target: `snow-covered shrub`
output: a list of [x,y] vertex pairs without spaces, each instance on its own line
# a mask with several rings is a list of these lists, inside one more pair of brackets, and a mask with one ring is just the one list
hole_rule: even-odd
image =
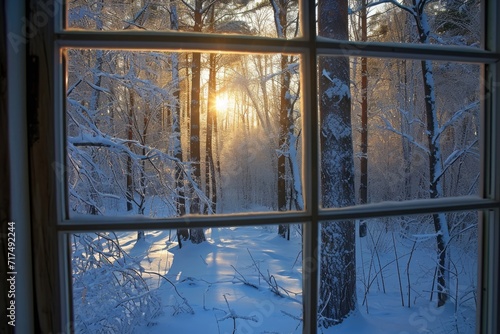
[[155,291],[149,288],[142,276],[140,266],[122,250],[115,235],[110,233],[97,233],[95,234],[86,234],[74,235],[73,244],[72,270],[73,274],[73,300],[75,328],[75,333],[133,333],[136,326],[154,325],[154,318],[161,313],[161,301]]

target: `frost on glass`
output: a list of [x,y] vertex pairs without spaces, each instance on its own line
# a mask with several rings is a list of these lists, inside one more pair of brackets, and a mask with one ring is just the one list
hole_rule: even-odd
[[73,310],[74,328],[76,333],[206,333],[210,334],[227,333],[252,333],[269,332],[302,333],[302,284],[301,229],[299,225],[289,225],[291,232],[289,241],[276,234],[277,226],[259,226],[212,228],[206,229],[206,242],[198,245],[183,242],[183,247],[179,248],[175,230],[146,231],[142,239],[136,240],[137,232],[106,232],[73,234],[69,236],[71,247]]
[[249,35],[290,39],[300,36],[298,1],[271,0],[267,1],[231,0],[216,1],[206,0],[189,0],[185,1],[171,0],[160,0],[156,1],[144,0],[127,0],[123,1],[109,0],[90,1],[86,0],[66,1],[66,29],[72,29],[94,31],[128,31],[132,30],[143,31],[196,32],[207,33]]
[[[326,13],[324,17],[318,14],[318,19],[320,23],[318,32],[319,36],[341,40],[396,43],[405,43],[464,46],[474,48],[480,48],[482,36],[482,0],[457,0],[435,1],[422,0],[408,1],[401,0],[383,1],[355,0],[348,3],[337,2],[345,6],[339,6],[336,2],[324,1],[318,2],[328,4],[330,11],[324,10],[318,13]],[[342,24],[336,23],[340,20],[333,20],[326,29],[321,29],[321,22],[325,22],[332,16],[331,11],[343,17]],[[343,34],[338,32],[342,30],[341,25],[348,25],[349,33]]]
[[138,52],[106,50],[67,49],[66,124],[66,159],[65,173],[70,214],[104,215],[108,216],[137,215],[149,217],[171,217],[189,214],[203,214],[303,210],[301,175],[302,166],[301,119],[299,92],[299,57],[294,55],[269,55],[193,54],[156,51]]
[[[321,129],[321,140],[325,143],[338,143],[322,145],[322,183],[324,207],[339,207],[357,204],[432,198],[479,195],[480,177],[480,136],[481,82],[479,65],[463,63],[366,58],[350,58],[349,63],[349,86],[338,84],[337,74],[323,71],[320,80],[320,112],[324,113]],[[322,57],[322,61],[328,63],[335,69],[346,58]],[[341,104],[339,97],[351,102]],[[333,197],[337,201],[328,201],[327,196]],[[331,98],[331,92],[338,94]],[[339,122],[340,115],[345,115]]]
[[[476,333],[478,297],[478,213],[469,211],[436,214],[445,222],[437,232],[434,215],[409,216],[351,221],[321,223],[320,285],[319,298],[318,331],[325,333],[347,333],[370,334],[376,332],[392,334],[413,333]],[[352,310],[332,319],[329,315],[352,298],[356,301]],[[350,236],[351,244],[339,248],[324,241],[337,239],[347,232]],[[346,254],[352,254],[354,264],[346,260]],[[356,289],[349,289],[352,283]]]

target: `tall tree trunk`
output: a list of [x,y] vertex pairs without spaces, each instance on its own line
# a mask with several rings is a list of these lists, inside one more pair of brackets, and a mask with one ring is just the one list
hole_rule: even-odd
[[[261,120],[266,129],[271,129],[271,123],[269,117],[269,99],[267,87],[267,80],[260,80],[259,85],[261,89],[262,94],[263,112],[264,119]],[[261,55],[256,55],[257,59],[259,75],[260,77],[264,78],[268,75],[267,71],[268,65],[268,57],[264,57]],[[263,57],[264,59],[264,66],[262,62]]]
[[[140,200],[138,204],[138,214],[144,215],[146,196],[147,188],[146,190],[145,176],[146,178],[145,172],[146,162],[144,159],[141,163],[142,167],[140,173],[140,177],[139,181],[140,187],[140,192],[139,194]],[[149,120],[148,116],[149,112],[149,107],[145,106],[144,110],[143,119],[143,130],[141,136],[141,144],[144,145],[142,149],[142,155],[145,156],[146,154],[146,148],[144,147],[147,143],[147,132]],[[137,232],[137,240],[142,240],[145,236],[145,232],[142,230]]]
[[[429,166],[430,190],[429,188],[430,198],[438,198],[443,196],[442,180],[440,176],[442,165],[441,151],[439,139],[436,135],[438,125],[437,114],[435,103],[435,95],[433,78],[432,65],[430,61],[422,61],[422,73],[424,82],[425,100],[425,107],[428,143],[429,151]],[[433,214],[434,227],[437,235],[438,265],[438,275],[437,279],[438,285],[438,306],[443,306],[448,298],[447,286],[449,279],[449,260],[447,247],[449,240],[449,234],[446,216],[443,212],[438,214]]]
[[[438,198],[443,196],[442,173],[442,153],[440,145],[440,136],[435,94],[435,86],[431,61],[423,60],[421,64],[424,87],[425,101],[426,128],[429,153],[429,188],[430,198]],[[444,213],[433,214],[433,222],[436,233],[438,262],[437,278],[438,286],[438,306],[443,306],[448,299],[449,265],[448,245],[450,236],[446,217]],[[415,17],[421,43],[428,44],[430,32],[426,15],[424,11],[424,6],[419,6],[420,1],[413,0],[414,9],[416,14]]]
[[[360,169],[359,204],[366,204],[368,201],[368,101],[367,97],[368,93],[368,77],[367,58],[362,56],[361,61],[361,138],[361,142],[360,146],[361,150]],[[361,19],[361,40],[365,42],[367,41],[367,15],[366,0],[362,0]],[[367,228],[366,223],[367,222],[361,221],[359,229],[360,229],[359,233],[360,237],[365,237]]]
[[[297,101],[297,98],[293,98],[289,93],[288,131],[287,135],[288,139],[288,151],[287,158],[290,171],[290,195],[289,206],[292,211],[292,202],[297,210],[303,210],[304,206],[302,192],[302,187],[300,173],[300,166],[298,148],[298,138],[300,135],[300,131],[297,133],[295,126],[294,113],[294,106]],[[291,57],[290,58],[289,64],[293,64],[296,60]],[[289,240],[290,232],[290,228],[287,229],[287,237]],[[300,89],[300,83],[299,85],[299,91]]]
[[[287,211],[287,196],[286,177],[287,179],[286,166],[287,156],[289,152],[289,147],[291,144],[289,141],[289,130],[290,126],[289,121],[289,116],[291,112],[290,89],[290,73],[288,69],[289,61],[287,55],[281,55],[281,86],[280,93],[279,134],[279,144],[278,149],[279,153],[278,158],[278,211]],[[280,224],[278,230],[279,235],[286,238],[289,225],[284,224]]]
[[[132,211],[133,207],[133,198],[134,194],[133,183],[133,167],[132,158],[129,156],[127,156],[126,173],[126,201],[127,211]],[[127,134],[127,138],[129,141],[128,145],[131,150],[131,141],[133,138],[133,119],[134,115],[133,110],[135,102],[134,103],[133,91],[129,89],[129,98],[128,115]]]
[[[319,103],[321,127],[320,131],[321,163],[321,194],[323,207],[342,207],[354,204],[354,170],[351,123],[350,73],[348,57],[320,57],[319,62]],[[319,325],[326,328],[341,322],[355,309],[356,300],[355,289],[356,275],[355,270],[355,226],[353,221],[326,222],[321,225],[321,239],[319,315]],[[324,37],[348,40],[348,7],[347,0],[328,1],[324,0],[318,2],[318,22],[319,34]]]
[[[93,79],[93,83],[95,87],[101,87],[101,76],[97,73],[102,70],[103,60],[103,50],[95,50],[96,58],[96,65],[94,70]],[[99,211],[98,207],[96,205],[99,196],[96,191],[95,187],[91,187],[90,190],[91,204],[88,212],[92,215],[97,215]],[[91,97],[89,103],[89,109],[95,113],[96,113],[99,105],[99,100],[101,91],[98,89],[94,89],[91,94]],[[96,1],[96,9],[99,14],[103,9],[103,4],[102,0]],[[103,23],[101,19],[96,19],[96,30],[103,30]],[[94,156],[95,152],[92,152],[93,158],[97,158]]]
[[[96,57],[95,59],[96,63],[93,76],[93,83],[95,87],[101,87],[101,76],[97,74],[102,70],[103,58],[103,50],[96,50]],[[91,95],[89,103],[89,109],[97,115],[98,111],[100,94],[100,89],[93,89]],[[96,205],[99,197],[96,191],[95,187],[91,186],[89,190],[90,192],[91,202],[89,210],[89,214],[93,215],[97,215],[99,211]],[[96,152],[92,152],[93,158],[96,158],[95,153]],[[93,118],[93,115],[89,115],[89,116]],[[102,7],[102,4],[99,5]]]
[[[216,106],[217,72],[217,56],[214,52],[209,55],[209,72],[207,112],[207,122],[206,139],[205,174],[206,194],[210,201],[210,206],[207,204],[204,209],[205,214],[208,214],[209,212],[216,213],[217,197],[217,189],[214,159],[213,140],[215,134],[214,131],[217,113]],[[215,3],[210,10],[210,25],[209,29],[211,32],[215,32],[214,23],[215,25]]]
[[[367,203],[368,165],[367,148],[368,150],[368,102],[367,98],[368,86],[367,58],[362,56],[361,61],[361,142],[360,146],[361,150],[360,169],[360,204],[364,204]],[[361,21],[361,41],[367,41],[367,19],[366,0],[362,0]]]
[[[407,61],[403,59],[401,62],[397,62],[398,66],[398,77],[403,78],[402,87],[402,93],[398,87],[399,94],[403,95],[401,103],[403,104],[403,108],[408,114],[408,118],[401,114],[401,119],[400,123],[402,131],[405,133],[411,133],[411,126],[406,119],[412,120],[413,110],[409,109],[413,107],[409,104],[410,98],[408,91],[408,76]],[[410,200],[412,195],[412,180],[411,167],[412,149],[411,144],[407,138],[402,137],[402,146],[404,169],[404,176],[405,184],[403,198],[405,200]]]
[[[193,178],[196,183],[199,184],[201,174],[200,171],[200,114],[200,81],[201,53],[193,53],[191,66],[192,70],[191,104],[190,127],[190,160],[193,172]],[[191,208],[190,212],[193,214],[198,214],[200,209],[199,197],[198,199],[195,195],[191,200]]]
[[[176,210],[178,216],[184,216],[186,211],[185,206],[184,170],[182,164],[183,158],[181,142],[181,117],[180,94],[179,62],[178,54],[172,53],[171,57],[172,61],[172,80],[173,86],[172,117],[173,149],[173,155],[177,161],[175,167],[176,191]],[[182,246],[181,235],[186,240],[189,234],[188,229],[178,229],[177,232],[179,247],[180,249]],[[172,11],[173,0],[171,0],[171,13]]]
[[[172,83],[173,97],[171,104],[172,129],[173,147],[173,155],[177,161],[175,165],[176,195],[176,210],[177,216],[184,216],[186,211],[185,206],[184,175],[184,170],[182,164],[183,158],[181,140],[182,140],[181,131],[181,109],[180,100],[181,96],[179,68],[179,54],[175,53],[171,54]],[[178,18],[176,0],[170,0],[170,28],[175,31],[179,30],[178,23]],[[189,233],[188,229],[182,228],[184,229],[177,229],[177,233],[179,248],[182,248],[182,241],[187,240]]]
[[[281,76],[279,122],[278,147],[278,162],[277,199],[279,211],[287,211],[286,165],[289,143],[288,139],[289,123],[289,116],[291,106],[290,95],[290,73],[288,68],[289,62],[287,55],[281,55]],[[274,19],[278,38],[286,39],[287,15],[287,10],[288,0],[270,0],[274,13]],[[278,234],[284,238],[286,238],[289,225],[284,224],[280,224],[278,228]]]
[[[193,170],[193,179],[197,185],[201,184],[201,178],[200,139],[200,106],[201,66],[201,53],[192,53],[192,63],[191,67],[192,73],[191,100],[190,134],[190,159]],[[194,20],[194,32],[202,32],[202,8],[203,0],[196,0],[195,5]],[[193,243],[197,244],[205,241],[205,236],[202,228],[198,228],[194,229],[190,229],[190,239]],[[200,199],[195,195],[191,198],[190,213],[193,214],[200,214]]]
[[[289,134],[289,140],[288,138],[290,144],[288,158],[290,169],[292,184],[290,188],[292,193],[290,197],[294,202],[296,210],[303,210],[304,206],[302,192],[301,183],[299,182],[300,178],[300,174],[298,156],[298,151],[296,146],[298,138],[294,132],[294,126],[292,122],[291,122]],[[288,228],[288,237],[290,232]]]
[[208,94],[207,122],[206,141],[206,164],[205,168],[206,186],[206,195],[211,201],[210,211],[208,204],[205,208],[205,213],[216,212],[216,204],[217,199],[216,194],[216,184],[214,160],[213,146],[214,124],[215,124],[217,111],[215,107],[216,93],[216,54],[212,53],[209,56],[209,63],[210,67],[209,71]]

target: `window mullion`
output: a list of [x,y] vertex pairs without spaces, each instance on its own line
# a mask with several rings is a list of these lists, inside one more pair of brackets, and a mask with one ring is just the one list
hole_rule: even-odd
[[298,53],[302,51],[308,44],[304,39],[296,39],[290,40],[251,36],[184,33],[171,33],[149,32],[132,33],[124,32],[91,32],[69,31],[56,35],[62,47],[89,48],[122,49],[147,50],[181,50],[185,52],[197,51],[200,52],[207,52],[256,53],[281,53],[285,52]]
[[480,198],[472,197],[447,197],[432,199],[421,199],[410,201],[391,202],[368,204],[332,209],[321,209],[319,215],[322,220],[339,220],[396,216],[418,214],[428,214],[442,212],[464,211],[471,210],[477,210],[489,208],[496,204],[495,200]]
[[311,221],[304,225],[303,250],[303,292],[304,322],[303,333],[310,333],[312,334],[317,332],[317,317],[319,282],[319,221],[318,217],[319,209],[319,129],[317,125],[319,120],[317,109],[317,61],[316,38],[316,5],[315,1],[304,1],[305,4],[304,9],[306,19],[304,21],[304,31],[309,44],[308,52],[304,60],[303,82],[304,102],[304,115],[307,122],[305,126],[309,133],[307,147],[309,150],[307,157],[310,162],[307,166],[306,184],[307,194],[306,200],[308,205],[307,209],[311,215]]
[[498,51],[494,52],[471,48],[462,48],[438,45],[424,44],[385,42],[362,42],[348,41],[330,40],[320,37],[317,44],[317,53],[323,55],[360,57],[362,56],[369,57],[415,59],[420,60],[420,59],[456,61],[465,61],[475,63],[495,62],[499,56]]
[[[500,159],[500,145],[498,145],[498,130],[500,126],[499,112],[500,108],[500,67],[499,62],[500,56],[494,64],[487,64],[484,68],[483,88],[482,95],[484,97],[482,121],[483,133],[482,161],[483,183],[482,195],[497,202],[496,209],[485,211],[482,216],[483,220],[480,229],[481,247],[480,251],[479,278],[478,282],[480,294],[478,305],[478,320],[480,333],[497,333],[500,329],[498,317],[498,307],[500,299],[499,279],[500,275],[499,245],[500,233],[499,221],[500,215],[499,203],[500,199],[500,167],[498,163]],[[482,4],[484,25],[483,38],[483,43],[486,49],[499,53],[500,48],[500,36],[498,35],[500,11],[500,3],[492,0]]]
[[273,224],[302,223],[311,219],[307,213],[299,212],[292,212],[281,214],[280,213],[244,215],[246,214],[224,215],[185,216],[172,218],[144,218],[120,216],[102,216],[97,221],[94,217],[82,216],[78,216],[62,222],[59,225],[59,230],[69,232],[83,231],[128,230],[132,230],[136,229],[138,224],[145,229],[165,229],[188,228],[221,227],[229,227],[237,225],[242,226],[248,226]]

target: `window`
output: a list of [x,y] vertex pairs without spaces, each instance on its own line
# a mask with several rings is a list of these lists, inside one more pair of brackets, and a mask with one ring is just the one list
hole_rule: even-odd
[[[37,204],[32,213],[58,245],[34,259],[34,264],[50,260],[49,281],[36,284],[40,308],[48,300],[40,286],[56,285],[57,306],[51,308],[51,321],[37,326],[72,332],[160,332],[167,328],[175,332],[278,332],[329,333],[339,328],[347,332],[370,332],[374,326],[387,333],[435,330],[488,333],[497,330],[499,214],[498,122],[499,42],[496,36],[500,8],[494,1],[354,1],[350,2],[268,1],[87,1],[33,2],[37,13],[54,13],[54,25],[37,27],[45,33],[29,41],[30,53],[41,54],[38,40],[52,53],[47,70],[51,89],[45,106],[51,115],[40,121],[55,138],[42,131],[42,141],[55,151],[54,159],[42,160],[39,145],[32,149],[32,183],[45,174],[53,183],[56,201],[34,196],[44,192],[36,187],[30,201],[54,210],[51,221],[41,222]],[[44,245],[43,236],[34,232],[33,248]],[[33,169],[50,165],[46,174]]]

